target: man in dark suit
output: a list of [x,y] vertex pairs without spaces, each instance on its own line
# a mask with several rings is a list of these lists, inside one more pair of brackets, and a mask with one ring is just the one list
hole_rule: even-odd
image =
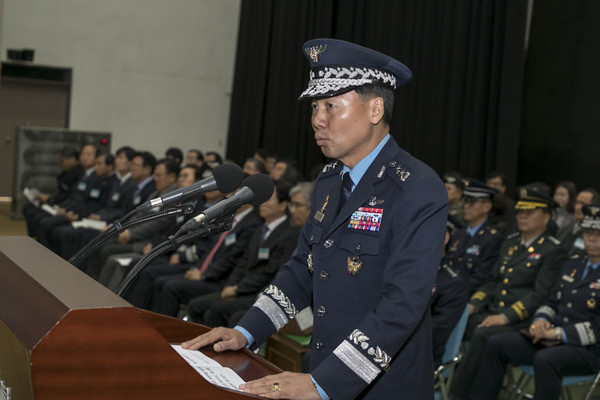
[[236,212],[231,230],[223,233],[224,237],[213,243],[213,247],[204,252],[202,258],[196,263],[157,264],[151,265],[142,272],[124,298],[137,307],[150,309],[166,315],[177,316],[181,305],[186,305],[193,298],[215,291],[220,291],[223,287],[225,280],[235,265],[247,250],[251,237],[263,221],[253,210],[252,205],[245,205]]
[[242,385],[244,391],[255,394],[265,394],[276,390],[281,398],[383,399],[388,398],[419,399],[433,398],[433,373],[431,321],[428,305],[442,252],[447,214],[447,193],[437,174],[398,146],[388,132],[395,87],[410,80],[411,72],[406,66],[388,56],[351,43],[330,39],[317,39],[305,43],[303,48],[311,64],[310,87],[300,96],[311,100],[313,126],[316,142],[325,156],[337,160],[327,165],[317,179],[312,200],[311,211],[292,257],[235,329],[219,328],[183,344],[186,348],[196,348],[213,343],[216,350],[237,349],[247,345],[254,349],[295,316],[298,311],[310,306],[315,314],[309,374],[286,373],[270,376]]
[[296,244],[299,231],[291,225],[286,213],[289,199],[288,195],[291,185],[284,181],[276,181],[274,192],[270,199],[260,205],[259,212],[264,222],[252,235],[247,249],[241,258],[234,265],[221,290],[198,297],[190,301],[187,308],[191,320],[211,326],[228,326],[230,317],[238,311],[248,309],[252,306],[258,294],[270,283],[281,266],[289,259]]
[[501,245],[500,257],[496,263],[491,278],[474,293],[469,302],[470,315],[465,334],[470,343],[469,351],[458,367],[451,386],[453,398],[461,399],[466,398],[472,385],[473,378],[481,364],[481,359],[487,340],[493,335],[503,332],[520,330],[530,323],[532,315],[547,297],[566,255],[559,242],[545,232],[555,204],[550,196],[529,187],[522,187],[519,192],[519,200],[516,205],[519,232],[508,236]]
[[493,266],[497,259],[500,246],[504,237],[488,220],[492,208],[493,196],[497,191],[474,179],[464,179],[463,186],[464,218],[468,225],[464,228],[458,229],[452,236],[448,249],[442,261],[442,265],[447,265],[455,271],[468,283],[471,294],[485,282],[491,274]]
[[[600,335],[600,244],[600,206],[585,205],[583,209],[584,218],[581,224],[586,254],[573,256],[563,264],[560,274],[546,303],[537,310],[528,331],[532,339],[527,339],[516,332],[495,335],[489,340],[484,353],[481,366],[470,394],[469,399],[496,399],[502,384],[507,362],[516,365],[533,365],[535,372],[535,399],[558,399],[561,392],[561,377],[568,375],[584,375],[595,374],[600,368],[600,347],[597,339]],[[560,346],[548,346],[548,341],[563,344]],[[539,341],[545,342],[545,346],[538,345]]]

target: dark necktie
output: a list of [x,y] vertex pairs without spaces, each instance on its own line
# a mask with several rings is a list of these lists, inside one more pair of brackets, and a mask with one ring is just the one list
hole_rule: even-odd
[[343,207],[345,203],[350,196],[352,192],[352,188],[354,184],[351,178],[350,177],[350,172],[349,174],[348,172],[344,174],[342,182],[342,190],[340,200],[339,210],[341,210]]
[[269,230],[269,229],[268,225],[265,225],[262,231],[261,237],[260,238],[260,242],[261,244],[265,241],[267,234]]

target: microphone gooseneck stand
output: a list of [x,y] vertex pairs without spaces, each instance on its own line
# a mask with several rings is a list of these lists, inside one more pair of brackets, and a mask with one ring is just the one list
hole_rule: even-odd
[[154,248],[141,259],[139,261],[124,278],[116,291],[117,295],[122,297],[146,266],[168,251],[174,251],[182,244],[190,240],[205,236],[215,235],[231,229],[234,214],[230,214],[208,225],[181,236],[181,231],[169,237],[169,239]]
[[77,266],[86,258],[109,239],[117,234],[122,232],[132,226],[147,222],[154,219],[181,214],[186,215],[193,213],[197,200],[193,200],[185,203],[175,208],[173,208],[143,217],[136,220],[125,223],[121,221],[131,217],[136,210],[133,210],[122,218],[115,221],[109,226],[109,228],[102,232],[85,246],[68,261],[73,265]]

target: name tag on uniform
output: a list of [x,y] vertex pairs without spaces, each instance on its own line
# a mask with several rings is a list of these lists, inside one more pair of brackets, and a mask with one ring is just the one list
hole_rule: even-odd
[[573,246],[578,249],[581,250],[583,250],[585,246],[582,238],[577,238],[574,243]]
[[113,201],[115,202],[118,201],[120,197],[120,193],[119,192],[115,192],[115,194],[114,192],[111,198],[112,200]]
[[87,187],[87,183],[84,181],[78,183],[77,188],[80,191],[85,191]]
[[101,193],[99,189],[92,189],[90,192],[90,197],[96,199],[100,197],[100,193]]
[[352,215],[349,223],[348,228],[352,229],[374,231],[379,231],[382,220],[383,209],[379,208],[359,207]]
[[268,248],[259,248],[258,253],[258,259],[261,260],[268,260],[270,257],[270,249]]
[[236,233],[230,233],[230,234],[226,236],[224,242],[225,246],[230,246],[236,243],[237,241],[237,237]]
[[561,279],[571,283],[574,282],[574,278],[568,275],[563,275]]

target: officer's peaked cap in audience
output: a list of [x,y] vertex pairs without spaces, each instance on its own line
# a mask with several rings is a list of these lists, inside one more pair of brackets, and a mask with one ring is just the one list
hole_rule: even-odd
[[515,210],[523,210],[542,209],[547,208],[552,209],[556,207],[557,205],[551,197],[547,194],[530,187],[525,186],[518,189],[518,201],[515,206]]
[[583,229],[587,229],[600,230],[600,205],[586,205],[582,207],[582,212],[584,215],[583,221],[581,222],[581,226]]
[[492,188],[477,180],[469,178],[464,178],[463,181],[464,186],[463,191],[463,196],[468,197],[474,198],[491,199],[498,191]]
[[301,94],[299,99],[336,96],[367,84],[379,84],[387,86],[393,89],[408,82],[412,78],[412,73],[408,67],[391,57],[373,50],[349,42],[333,39],[323,38],[307,41],[303,46],[303,51],[310,63],[311,68],[308,88]]

